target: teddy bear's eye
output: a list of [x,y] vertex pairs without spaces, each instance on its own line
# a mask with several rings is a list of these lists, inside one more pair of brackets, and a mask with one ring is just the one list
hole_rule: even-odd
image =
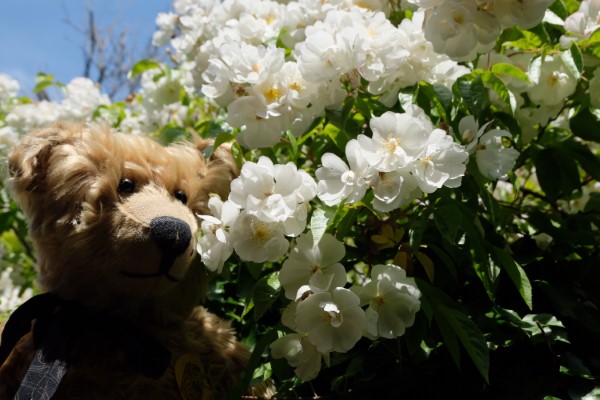
[[181,190],[177,190],[174,194],[175,198],[182,202],[184,204],[186,204],[188,199],[187,200],[187,195],[182,191]]
[[135,189],[135,185],[134,181],[130,179],[124,178],[119,183],[118,188],[118,192],[121,193],[132,193]]

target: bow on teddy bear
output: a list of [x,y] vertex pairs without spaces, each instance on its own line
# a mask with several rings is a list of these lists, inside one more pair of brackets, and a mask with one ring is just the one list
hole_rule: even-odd
[[39,285],[44,294],[33,298],[14,313],[5,326],[0,347],[0,400],[15,398],[90,399],[182,399],[218,397],[237,381],[249,357],[248,350],[237,341],[229,324],[198,306],[205,288],[207,275],[196,255],[197,214],[209,214],[207,203],[210,195],[228,196],[230,182],[239,172],[229,150],[222,146],[213,150],[209,161],[203,155],[212,142],[198,139],[193,143],[181,143],[165,147],[148,138],[117,133],[105,127],[63,123],[25,136],[9,156],[10,188],[15,199],[27,217],[31,237],[37,252]]

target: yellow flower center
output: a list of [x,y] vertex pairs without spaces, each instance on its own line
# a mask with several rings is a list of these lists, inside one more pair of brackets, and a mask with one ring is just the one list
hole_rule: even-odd
[[264,19],[267,24],[268,25],[269,25],[276,21],[276,16],[271,14],[271,15],[266,16]]
[[289,86],[290,89],[295,91],[300,92],[302,90],[302,86],[297,82],[292,82]]
[[362,8],[368,10],[372,10],[372,7],[368,4],[364,2],[356,2],[354,5],[357,7]]
[[551,86],[555,86],[559,81],[560,77],[560,73],[556,71],[553,71],[548,77],[547,81],[550,87]]
[[393,137],[391,133],[390,133],[387,138],[383,145],[383,147],[391,153],[394,153],[399,146],[400,146],[400,142],[397,138]]
[[262,247],[271,237],[271,233],[266,224],[260,221],[255,221],[252,225],[252,241],[255,242],[258,247]]
[[281,89],[274,87],[272,87],[262,92],[267,102],[271,103],[279,99],[282,95],[283,94]]
[[459,25],[463,25],[465,21],[463,15],[459,13],[453,15],[453,20]]
[[336,305],[332,303],[326,303],[323,308],[322,319],[325,324],[336,328],[340,326],[343,322],[343,317],[340,311]]

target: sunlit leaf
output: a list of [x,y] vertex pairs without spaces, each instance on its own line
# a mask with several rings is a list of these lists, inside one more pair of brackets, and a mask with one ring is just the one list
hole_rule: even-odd
[[580,79],[583,68],[583,60],[582,55],[578,47],[574,42],[571,45],[570,51],[561,52],[560,56],[563,63],[569,71],[576,79]]
[[161,64],[154,60],[150,59],[143,59],[135,63],[128,75],[128,78],[131,79],[135,77],[148,70],[155,69],[162,69]]
[[316,209],[313,213],[310,222],[310,227],[313,239],[313,243],[318,244],[326,231],[330,218],[324,209]]
[[511,64],[503,63],[498,63],[492,65],[490,69],[491,72],[497,75],[504,75],[512,77],[520,80],[526,82],[530,82],[528,75],[523,71],[519,68]]

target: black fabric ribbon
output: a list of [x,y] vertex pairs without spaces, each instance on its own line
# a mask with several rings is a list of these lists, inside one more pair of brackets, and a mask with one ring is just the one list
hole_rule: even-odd
[[[82,350],[94,343],[102,343],[122,351],[130,368],[147,377],[157,379],[162,376],[170,362],[171,354],[155,337],[129,322],[83,306],[78,303],[64,300],[51,293],[34,296],[13,312],[5,326],[0,344],[0,366],[4,363],[19,340],[30,331],[34,320],[33,335],[36,353],[23,381],[15,399],[50,399],[53,395],[70,365],[77,364]],[[89,363],[91,360],[81,360]]]

